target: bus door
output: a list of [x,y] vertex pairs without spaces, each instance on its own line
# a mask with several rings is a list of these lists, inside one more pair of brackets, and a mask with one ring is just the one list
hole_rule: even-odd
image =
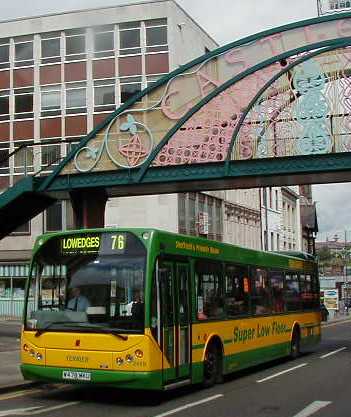
[[190,269],[187,263],[169,261],[165,261],[161,263],[162,279],[160,280],[161,290],[161,313],[162,345],[164,354],[170,365],[169,369],[165,363],[163,369],[163,380],[164,384],[171,383],[179,379],[185,379],[190,377],[191,352],[190,295]]

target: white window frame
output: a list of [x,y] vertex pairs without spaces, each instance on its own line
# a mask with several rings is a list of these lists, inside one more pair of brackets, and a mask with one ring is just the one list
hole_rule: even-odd
[[[141,21],[139,27],[127,28],[123,28],[119,27],[119,46],[118,44],[119,50],[119,55],[124,57],[125,56],[132,56],[141,55],[142,51],[142,32]],[[139,46],[134,47],[122,48],[121,45],[121,33],[124,32],[131,31],[135,31],[138,30],[139,32]],[[135,50],[140,50],[136,53]]]
[[[34,40],[32,39],[33,40],[20,41],[16,41],[15,39],[14,50],[14,64],[16,68],[23,67],[30,67],[34,66]],[[32,58],[28,59],[16,59],[16,46],[21,44],[32,44]]]
[[[108,111],[112,106],[116,106],[116,80],[113,78],[107,78],[109,79],[104,79],[94,80],[93,97],[94,109],[94,112],[103,112],[105,107]],[[112,88],[114,95],[114,101],[113,103],[103,104],[97,104],[96,101],[96,89],[102,88],[105,87],[112,87]],[[95,110],[97,108],[100,110]]]
[[[78,82],[66,83],[65,86],[64,100],[66,112],[66,114],[86,114],[87,112],[87,84],[84,80],[84,82]],[[84,106],[74,107],[69,107],[67,101],[68,95],[67,93],[71,91],[75,91],[77,90],[84,90],[85,92],[85,104]],[[84,112],[79,110],[84,109]],[[77,112],[73,111],[77,109]]]

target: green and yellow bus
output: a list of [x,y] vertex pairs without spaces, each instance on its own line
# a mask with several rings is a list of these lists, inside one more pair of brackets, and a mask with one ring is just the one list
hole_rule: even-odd
[[205,239],[150,229],[117,229],[107,228],[44,234],[38,238],[35,244],[27,288],[21,344],[21,369],[25,379],[52,382],[97,384],[125,388],[165,390],[199,382],[208,387],[220,381],[223,375],[284,356],[296,357],[303,348],[311,347],[320,341],[320,323],[319,290],[317,265],[312,256],[300,253],[285,254],[257,251]]

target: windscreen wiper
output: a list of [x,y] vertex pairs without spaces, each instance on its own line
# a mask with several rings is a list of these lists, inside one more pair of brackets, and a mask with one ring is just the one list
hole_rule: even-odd
[[78,327],[87,329],[91,330],[95,330],[95,329],[100,332],[108,334],[111,334],[123,340],[128,340],[128,336],[126,335],[121,334],[121,333],[125,333],[125,329],[109,328],[111,327],[101,326],[92,324],[88,324],[85,326],[76,326]]
[[65,321],[56,321],[50,322],[46,325],[40,328],[36,329],[35,337],[37,337],[44,333],[47,330],[52,326],[54,325],[61,324],[65,325],[69,324],[73,325],[78,324],[82,324],[86,322],[74,322],[67,320]]
[[[49,323],[43,327],[38,329],[35,334],[35,337],[38,337],[51,327],[51,326],[60,324],[65,325],[69,325],[73,328],[76,327],[90,331],[95,330],[104,333],[111,334],[125,341],[128,340],[128,336],[120,333],[125,333],[125,329],[105,327],[103,327],[86,322],[59,321],[55,321]],[[128,332],[137,333],[137,331],[132,331],[128,330]]]

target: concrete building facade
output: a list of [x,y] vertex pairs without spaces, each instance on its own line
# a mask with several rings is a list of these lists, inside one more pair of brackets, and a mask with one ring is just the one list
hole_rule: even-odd
[[[26,174],[49,173],[76,143],[130,97],[170,71],[218,46],[216,42],[173,0],[156,0],[120,6],[71,12],[0,22],[0,161],[0,190],[6,190]],[[154,227],[259,248],[261,231],[259,199],[257,190],[160,195],[112,199],[108,201],[105,214],[105,225]],[[0,314],[19,315],[31,251],[36,237],[43,232],[74,228],[72,208],[69,201],[60,201],[0,242]],[[26,145],[25,151],[18,150],[22,145]],[[15,157],[6,159],[15,150]]]

